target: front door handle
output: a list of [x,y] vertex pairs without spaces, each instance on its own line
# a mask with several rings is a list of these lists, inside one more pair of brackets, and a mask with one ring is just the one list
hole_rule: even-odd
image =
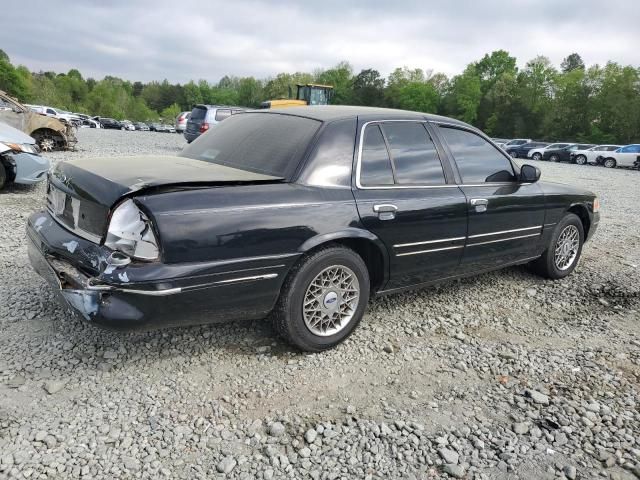
[[475,207],[475,211],[478,213],[483,213],[487,211],[488,204],[488,200],[486,199],[475,198],[470,200],[470,204]]
[[396,211],[398,210],[398,206],[391,204],[377,204],[373,206],[373,211],[377,213],[380,220],[391,220],[395,218]]

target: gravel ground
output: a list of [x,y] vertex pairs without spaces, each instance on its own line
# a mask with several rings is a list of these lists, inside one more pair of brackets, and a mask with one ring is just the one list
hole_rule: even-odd
[[[43,205],[44,187],[10,187],[0,194],[0,478],[309,478],[313,479],[390,478],[603,478],[640,479],[640,267],[639,172],[539,162],[544,178],[576,184],[600,193],[603,219],[596,237],[585,248],[580,266],[570,278],[556,282],[542,280],[520,266],[424,290],[375,299],[356,333],[340,347],[322,354],[300,354],[276,338],[267,322],[244,322],[131,334],[110,333],[84,324],[59,307],[46,284],[31,270],[27,259],[24,226],[28,214]],[[53,161],[107,154],[174,153],[184,146],[183,136],[160,133],[80,130],[78,151],[50,154]]]

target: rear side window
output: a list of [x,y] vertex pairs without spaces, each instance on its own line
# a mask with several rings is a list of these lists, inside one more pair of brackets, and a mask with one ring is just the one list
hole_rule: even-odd
[[441,163],[434,144],[422,123],[406,122],[386,122],[382,127],[390,147],[392,161],[395,168],[396,183],[401,184],[429,185],[434,184],[445,184],[445,178]]
[[221,121],[231,116],[231,110],[229,109],[217,109],[215,115],[215,120],[217,121]]
[[205,117],[207,112],[207,108],[205,107],[195,107],[192,111],[190,116],[190,120],[196,121],[203,120]]
[[390,158],[379,125],[373,124],[365,128],[362,151],[360,179],[361,184],[366,186],[385,185],[393,185],[394,181]]
[[472,132],[456,128],[441,126],[439,130],[450,148],[461,176],[464,183],[506,182],[516,180],[511,162],[496,148],[480,136]]
[[297,168],[303,155],[321,124],[319,121],[290,115],[270,113],[243,113],[231,117],[220,123],[186,147],[180,155],[247,171],[283,178],[289,180]]

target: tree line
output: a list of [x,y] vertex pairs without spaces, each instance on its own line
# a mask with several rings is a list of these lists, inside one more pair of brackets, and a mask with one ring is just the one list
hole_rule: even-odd
[[493,136],[510,138],[519,137],[599,143],[623,143],[640,142],[640,68],[611,62],[587,67],[577,52],[567,56],[557,69],[546,56],[537,56],[518,69],[516,58],[503,50],[495,51],[468,65],[460,74],[450,77],[444,74],[418,68],[396,68],[386,79],[376,69],[364,69],[356,74],[349,63],[341,62],[332,68],[310,72],[280,73],[270,78],[225,76],[216,83],[202,80],[175,85],[167,81],[133,82],[110,76],[97,80],[85,77],[75,68],[66,73],[30,72],[25,66],[14,66],[7,55],[0,49],[0,88],[25,103],[48,105],[72,111],[122,119],[147,121],[161,118],[171,122],[180,111],[190,110],[197,103],[258,107],[263,100],[288,97],[289,87],[299,83],[321,83],[335,86],[332,103],[397,108],[439,114],[460,119],[476,126]]

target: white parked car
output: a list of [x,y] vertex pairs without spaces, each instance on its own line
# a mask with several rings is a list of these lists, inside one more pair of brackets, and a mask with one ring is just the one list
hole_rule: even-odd
[[620,145],[598,145],[591,148],[582,150],[576,150],[570,153],[571,163],[575,163],[579,165],[584,165],[590,163],[597,163],[597,158],[604,155],[608,152],[614,151],[621,147]]
[[633,167],[640,168],[640,144],[631,144],[619,148],[612,152],[607,152],[601,155],[599,163],[608,168],[613,168],[617,166],[624,167]]
[[136,130],[135,126],[131,121],[127,120],[122,120],[121,123],[124,127],[127,130],[131,131],[135,131]]
[[546,146],[532,149],[527,153],[527,157],[536,160],[541,160],[545,151],[545,150],[549,150],[558,149],[564,148],[573,144],[570,142],[563,143],[556,143],[550,144]]
[[30,108],[37,113],[56,118],[64,122],[72,124],[77,125],[81,124],[82,120],[80,117],[69,112],[54,108],[54,107],[34,105],[29,105]]

